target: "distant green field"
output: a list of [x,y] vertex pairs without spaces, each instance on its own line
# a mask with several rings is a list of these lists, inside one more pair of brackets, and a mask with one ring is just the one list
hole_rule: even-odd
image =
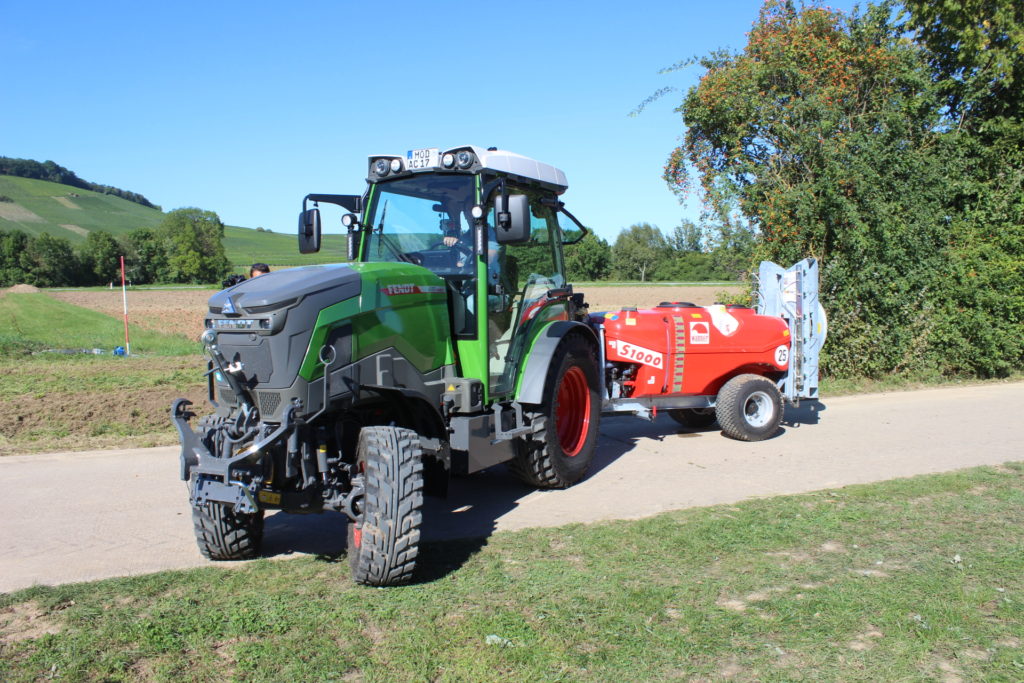
[[[122,321],[108,315],[59,301],[45,294],[6,294],[0,298],[0,320],[4,327],[0,334],[0,355],[28,350],[63,349],[101,349],[108,354],[117,346],[125,345]],[[131,332],[132,353],[147,355],[173,356],[196,354],[199,350],[199,343],[177,336],[135,328]]]
[[275,266],[289,266],[339,262],[345,260],[346,240],[345,235],[324,235],[322,250],[316,254],[303,255],[298,252],[297,237],[293,234],[258,232],[252,229],[228,226],[225,231],[224,243],[226,252],[231,263],[237,266],[244,266],[246,271],[249,265],[255,262],[263,262]]
[[[0,201],[0,230],[20,230],[31,235],[46,233],[66,238],[76,245],[84,241],[89,232],[102,230],[118,237],[141,227],[156,227],[165,215],[159,211],[113,196],[46,181],[0,175],[0,194],[14,201]],[[241,227],[226,226],[224,244],[230,262],[239,267],[259,261],[275,265],[301,265],[336,262],[344,259],[345,239],[343,235],[326,235],[323,249],[319,254],[304,255],[298,254],[296,237],[291,234],[263,232]]]
[[21,230],[31,235],[46,233],[67,238],[74,244],[82,242],[90,231],[104,230],[114,235],[120,235],[141,227],[153,227],[162,220],[163,214],[159,211],[116,197],[46,181],[9,176],[0,176],[0,194],[11,198],[14,202],[0,202],[0,230]]

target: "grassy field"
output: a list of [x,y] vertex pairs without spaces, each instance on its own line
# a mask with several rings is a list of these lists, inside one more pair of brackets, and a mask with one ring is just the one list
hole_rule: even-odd
[[[89,232],[103,230],[117,237],[141,227],[156,227],[164,217],[162,212],[113,196],[46,181],[0,175],[0,194],[11,198],[13,202],[0,202],[0,230],[20,230],[31,235],[45,233],[66,238],[74,244],[82,244]],[[298,254],[296,238],[293,234],[262,232],[242,227],[226,226],[224,244],[230,262],[240,268],[257,261],[280,265],[301,265],[336,262],[344,259],[345,241],[343,235],[325,235],[323,250],[319,254],[304,255]]]
[[[5,379],[0,385],[0,455],[116,447],[171,445],[178,442],[166,414],[172,399],[183,396],[205,407],[204,359],[195,340],[201,330],[206,300],[214,290],[133,291],[129,294],[133,357],[114,357],[108,353],[123,342],[120,291],[97,289],[90,291],[64,291],[51,294],[0,294],[0,371]],[[720,286],[678,288],[654,287],[639,291],[630,287],[595,289],[587,295],[598,311],[625,305],[651,305],[663,299],[687,298],[708,304],[721,294]],[[956,380],[888,378],[881,380],[822,380],[821,395],[827,397],[846,394],[906,390],[943,384],[959,384]],[[95,349],[105,350],[105,355],[30,354],[43,349]]]
[[[170,444],[176,440],[167,416],[171,400],[181,395],[201,403],[206,392],[201,372],[204,367],[198,342],[181,335],[167,334],[132,326],[132,357],[114,357],[110,351],[124,343],[122,320],[99,312],[61,302],[48,295],[40,294],[7,294],[0,296],[0,369],[5,380],[0,384],[0,454]],[[104,355],[81,354],[38,353],[48,349],[77,350],[99,348]]]
[[427,545],[417,585],[373,590],[350,584],[344,556],[250,563],[51,588],[36,588],[0,597],[0,680],[69,680],[550,681],[712,681],[1018,681],[1024,677],[1024,548],[1019,531],[1024,521],[1024,464],[1016,464],[665,514],[646,520],[501,533],[484,540]]

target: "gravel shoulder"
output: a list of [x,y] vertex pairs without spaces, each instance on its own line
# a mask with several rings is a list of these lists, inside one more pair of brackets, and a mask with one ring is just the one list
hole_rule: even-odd
[[[584,481],[567,491],[534,492],[517,483],[502,466],[455,482],[448,499],[428,502],[425,539],[487,536],[497,531],[650,516],[668,510],[735,502],[748,498],[787,494],[1020,460],[1024,451],[1017,408],[1024,400],[1024,382],[823,399],[789,410],[780,435],[756,444],[728,440],[717,431],[690,432],[663,415],[653,422],[621,417],[603,419],[595,467]],[[0,478],[6,489],[0,503],[0,593],[38,584],[56,584],[208,565],[195,548],[184,484],[178,478],[177,447],[12,456],[0,459]],[[267,519],[265,555],[282,558],[297,553],[331,554],[344,551],[344,519],[336,514],[301,516],[274,514]]]

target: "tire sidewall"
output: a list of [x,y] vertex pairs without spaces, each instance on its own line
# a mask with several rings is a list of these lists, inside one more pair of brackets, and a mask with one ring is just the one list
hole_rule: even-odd
[[[579,480],[585,473],[593,457],[596,446],[600,413],[600,398],[597,388],[599,381],[594,355],[590,345],[574,336],[564,341],[564,349],[553,365],[544,394],[545,418],[547,422],[545,433],[545,444],[554,470],[563,481],[573,482]],[[570,456],[563,450],[558,434],[557,416],[558,412],[558,391],[566,375],[573,367],[578,367],[584,374],[590,401],[587,431],[581,446],[576,455]]]
[[[719,395],[719,404],[716,410],[719,422],[727,436],[747,441],[760,441],[771,437],[778,431],[782,418],[783,405],[780,393],[775,383],[768,378],[757,375],[741,375],[729,381],[723,388]],[[764,425],[756,426],[751,424],[746,414],[746,405],[752,396],[759,393],[768,397],[772,412],[770,418]]]

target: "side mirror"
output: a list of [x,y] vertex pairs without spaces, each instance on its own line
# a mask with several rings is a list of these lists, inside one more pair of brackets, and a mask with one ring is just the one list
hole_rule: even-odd
[[300,213],[298,225],[298,242],[299,252],[303,254],[314,253],[320,251],[321,241],[321,222],[320,213],[318,208],[313,208]]
[[530,238],[530,213],[527,195],[510,195],[506,197],[500,194],[495,197],[495,206],[497,219],[496,236],[498,244],[512,244],[528,242]]

